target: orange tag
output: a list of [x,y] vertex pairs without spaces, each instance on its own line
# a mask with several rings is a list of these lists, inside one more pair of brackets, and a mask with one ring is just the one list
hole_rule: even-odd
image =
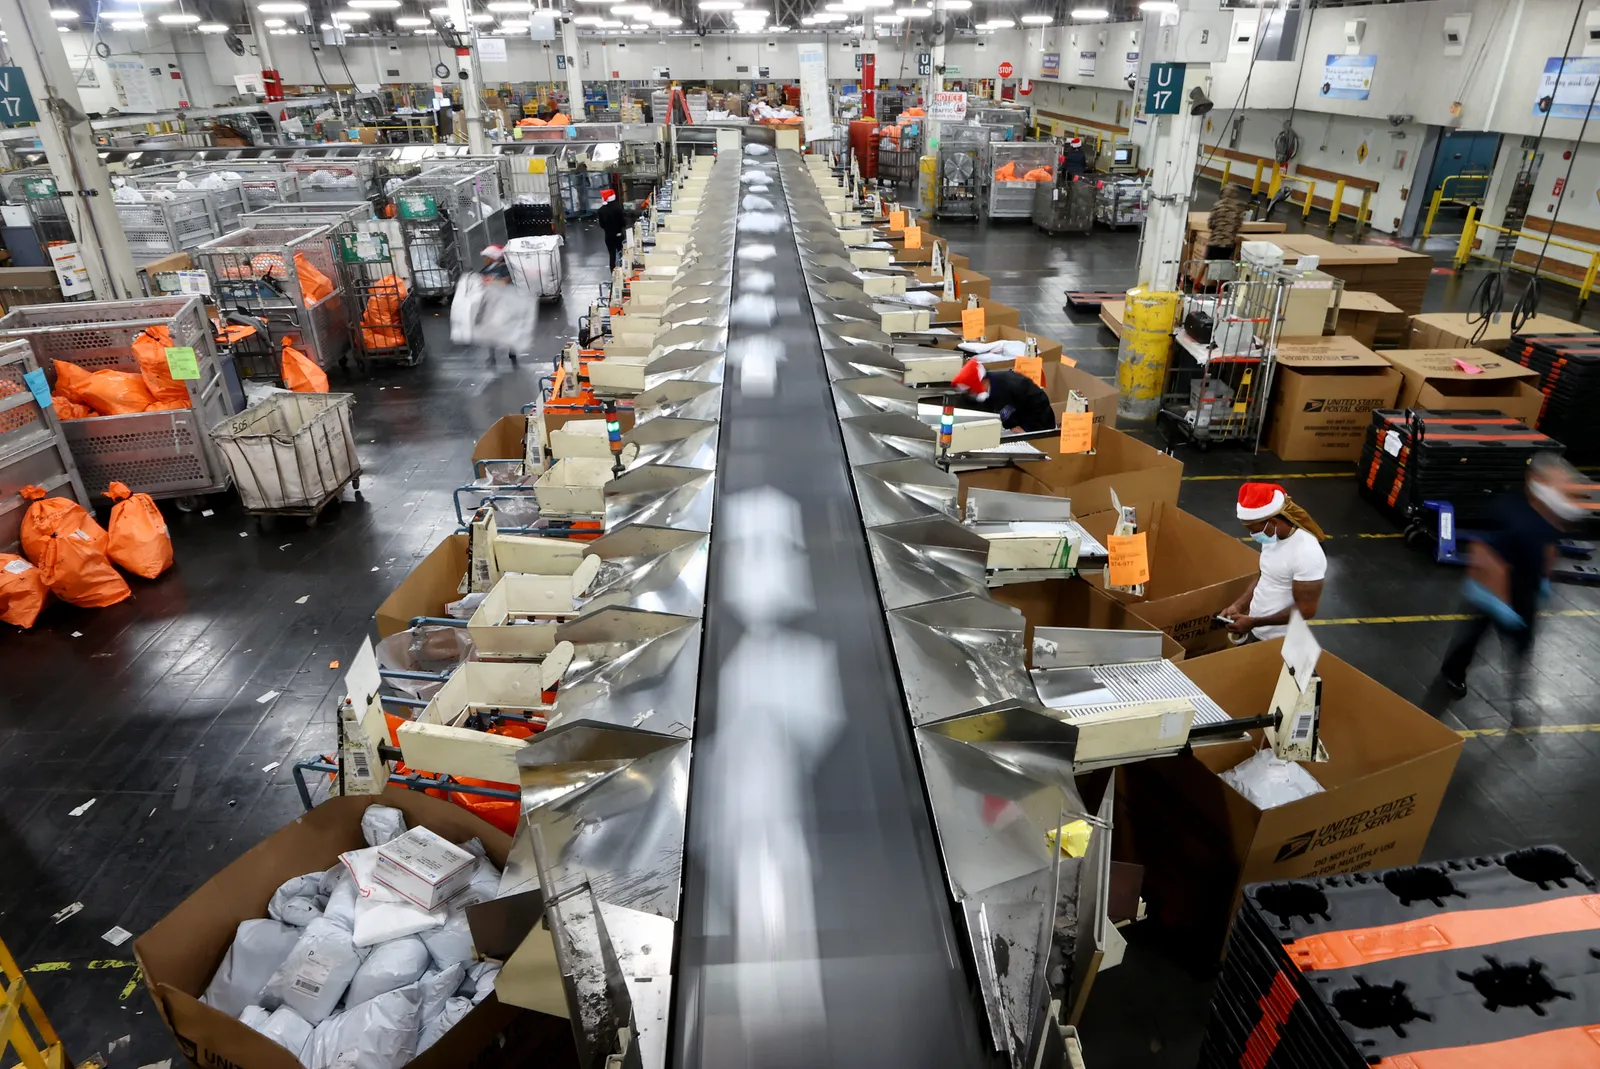
[[1092,450],[1093,414],[1089,412],[1082,413],[1063,413],[1061,417],[1061,427],[1060,450],[1061,454],[1081,454]]
[[907,226],[904,231],[905,245],[906,250],[922,248],[922,232],[920,226]]
[[890,213],[889,222],[889,228],[891,232],[896,232],[905,230],[907,226],[907,212],[904,210],[897,210]]
[[1019,356],[1015,360],[1013,370],[1027,377],[1042,389],[1045,385],[1042,357]]
[[963,340],[970,341],[978,341],[983,339],[986,328],[986,311],[981,307],[975,308],[963,308],[961,315]]
[[1107,538],[1107,547],[1109,554],[1108,582],[1110,586],[1124,587],[1147,583],[1150,579],[1150,573],[1145,531],[1129,535],[1112,535]]
[[1063,353],[1060,358],[1060,363],[1068,367],[1077,367],[1077,361]]

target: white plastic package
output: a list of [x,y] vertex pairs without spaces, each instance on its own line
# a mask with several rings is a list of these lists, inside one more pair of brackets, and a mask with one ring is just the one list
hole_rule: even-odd
[[320,918],[308,924],[298,942],[268,983],[261,1004],[273,1007],[287,1004],[309,1023],[318,1024],[332,1014],[361,964],[362,956],[352,941],[351,933],[335,922]]
[[402,898],[399,893],[378,882],[374,876],[377,857],[377,846],[341,854],[341,860],[349,871],[356,891],[353,931],[356,947],[367,947],[437,928],[445,923],[447,912],[445,908],[432,911],[425,910]]
[[774,203],[766,197],[754,194],[747,194],[741,200],[741,208],[746,211],[758,211],[767,212],[774,211],[776,207]]
[[341,876],[334,882],[323,913],[324,918],[337,924],[349,931],[354,931],[356,905],[359,894],[355,881],[351,878],[347,869],[340,865]]
[[493,993],[495,978],[501,968],[501,963],[493,961],[481,961],[468,967],[466,976],[457,992],[460,996],[469,997],[476,1006]]
[[411,936],[385,942],[375,947],[357,970],[350,982],[346,998],[347,1006],[354,1007],[385,993],[418,981],[427,970],[431,962],[429,951],[420,939]]
[[776,287],[776,277],[771,273],[763,270],[751,269],[741,273],[739,281],[741,290],[754,293],[769,293]]
[[369,847],[375,847],[385,844],[408,830],[403,812],[397,808],[381,805],[373,805],[368,807],[363,814],[361,823],[363,836]]
[[271,918],[301,928],[323,914],[327,899],[322,896],[321,889],[324,873],[316,872],[290,879],[276,890],[268,906],[268,913]]
[[452,909],[443,925],[420,933],[419,937],[427,948],[434,966],[440,969],[447,969],[453,965],[463,965],[470,964],[475,955],[474,945],[465,914],[458,909]]
[[261,1006],[253,1004],[246,1007],[239,1016],[241,1023],[260,1032],[271,1018],[271,1013]]
[[450,997],[438,1015],[425,1022],[421,1030],[416,1053],[420,1054],[438,1041],[473,1009],[473,1001],[465,997]]
[[250,1025],[256,1030],[288,1050],[303,1061],[313,1034],[313,1026],[288,1006],[280,1006],[264,1019],[260,1025]]
[[1271,750],[1261,749],[1244,761],[1221,774],[1220,778],[1258,808],[1264,810],[1277,807],[1321,792],[1323,788],[1317,780],[1298,763],[1281,761]]
[[768,294],[743,293],[733,301],[729,314],[730,322],[744,326],[769,328],[777,318],[777,308],[775,299]]
[[1026,353],[1026,343],[1020,340],[1003,339],[992,342],[960,342],[957,347],[962,351],[982,357],[1013,359]]
[[302,935],[301,929],[270,919],[254,919],[241,922],[232,944],[206,990],[204,997],[206,1004],[237,1018],[250,1006],[260,1002],[264,990],[275,973],[295,949]]
[[422,1020],[425,1024],[442,1012],[448,1000],[453,997],[466,973],[466,964],[459,963],[442,970],[434,969],[425,974],[418,982],[421,993]]
[[737,228],[741,233],[771,234],[780,232],[786,223],[786,215],[776,212],[765,212],[759,211],[745,212],[741,211],[737,219]]
[[419,985],[413,984],[381,995],[346,1010],[326,1032],[320,1027],[313,1037],[310,1069],[330,1069],[334,1065],[345,1065],[352,1069],[399,1069],[415,1055],[421,1024],[421,991]]
[[490,901],[498,897],[502,874],[500,869],[487,857],[479,856],[469,887],[455,897],[451,904],[456,910],[463,910],[472,905]]

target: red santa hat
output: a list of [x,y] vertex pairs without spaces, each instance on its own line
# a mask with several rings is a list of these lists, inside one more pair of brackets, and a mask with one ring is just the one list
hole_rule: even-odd
[[1277,484],[1261,482],[1247,482],[1240,487],[1236,509],[1237,517],[1241,522],[1249,523],[1267,519],[1282,512],[1288,503],[1288,497],[1283,488]]
[[616,198],[616,194],[613,190],[607,189],[601,192],[601,199],[602,203],[608,203]]
[[977,358],[971,358],[965,363],[952,380],[953,385],[970,393],[979,393],[987,376],[985,366]]

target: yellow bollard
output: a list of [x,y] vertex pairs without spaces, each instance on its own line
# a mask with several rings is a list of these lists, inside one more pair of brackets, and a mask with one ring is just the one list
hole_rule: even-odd
[[1453,262],[1455,267],[1459,268],[1465,265],[1470,257],[1473,248],[1477,226],[1477,206],[1469,206],[1463,230]]
[[1345,181],[1341,179],[1336,184],[1332,202],[1329,209],[1329,230],[1333,229],[1339,220],[1342,209],[1342,201],[1345,189]]
[[1303,219],[1309,218],[1313,205],[1315,184],[1314,180],[1306,182],[1302,215]]
[[1430,236],[1432,227],[1442,202],[1443,184],[1433,192],[1427,216],[1420,235],[1425,239]]
[[1281,189],[1284,175],[1281,167],[1277,162],[1273,162],[1272,175],[1268,190],[1268,194],[1269,200],[1276,198]]
[[1254,179],[1252,183],[1251,190],[1252,197],[1260,193],[1263,169],[1265,165],[1265,160],[1258,160],[1256,167]]
[[1591,261],[1580,289],[1580,304],[1586,302],[1591,294],[1597,275],[1600,271],[1600,251],[1591,255]]
[[1179,293],[1143,291],[1138,288],[1128,291],[1117,366],[1118,416],[1130,419],[1151,419],[1158,413],[1170,358],[1173,327],[1180,301]]
[[1221,181],[1221,185],[1226,186],[1229,182],[1231,178],[1231,169],[1232,159],[1226,160]]

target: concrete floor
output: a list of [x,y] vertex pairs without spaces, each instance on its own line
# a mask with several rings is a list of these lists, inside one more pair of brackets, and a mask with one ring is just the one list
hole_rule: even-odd
[[[178,566],[153,584],[135,580],[135,599],[102,611],[53,607],[38,628],[0,637],[0,867],[0,935],[27,968],[73,1059],[97,1054],[128,1067],[179,1057],[135,973],[130,947],[101,939],[113,925],[141,933],[225,864],[301,812],[288,765],[331,747],[338,661],[348,661],[383,597],[455,523],[450,491],[470,478],[471,445],[490,422],[527,402],[606,271],[603,246],[593,225],[579,224],[568,234],[566,302],[541,308],[540,358],[515,366],[451,348],[442,308],[427,311],[428,358],[419,368],[378,370],[368,379],[334,386],[353,392],[364,488],[314,529],[284,522],[264,532],[231,499],[215,501],[213,515],[168,513]],[[1531,700],[1514,708],[1491,642],[1447,722],[1458,728],[1526,731],[1470,737],[1427,853],[1441,859],[1541,842],[1560,842],[1592,869],[1600,865],[1591,814],[1600,811],[1600,780],[1589,773],[1600,756],[1599,595],[1562,586],[1555,607],[1581,613],[1551,619],[1541,635]],[[1349,467],[1282,464],[1274,456],[1219,448],[1204,455],[1180,448],[1186,471],[1182,507],[1230,530],[1238,480],[1261,476],[1281,479],[1332,536],[1320,638],[1328,649],[1413,700],[1422,700],[1452,626],[1448,623],[1372,623],[1367,618],[1456,612],[1458,574],[1404,548],[1389,526],[1342,477],[1306,477]],[[1087,371],[1110,377],[1116,341],[1094,318],[1063,311],[1066,290],[1116,288],[1133,282],[1136,231],[1047,239],[1028,227],[939,223],[933,227],[994,281],[993,298],[1019,308],[1028,327],[1060,341]],[[1160,929],[1133,925],[1126,963],[1099,978],[1083,1030],[1091,1067],[1190,1067],[1205,1018],[1208,983],[1170,960]],[[1459,275],[1440,269],[1429,292],[1429,310],[1464,310],[1482,269]],[[1573,291],[1550,284],[1543,311],[1570,316]],[[50,916],[75,901],[85,909],[58,925]],[[96,804],[79,818],[68,812],[93,798]]]

